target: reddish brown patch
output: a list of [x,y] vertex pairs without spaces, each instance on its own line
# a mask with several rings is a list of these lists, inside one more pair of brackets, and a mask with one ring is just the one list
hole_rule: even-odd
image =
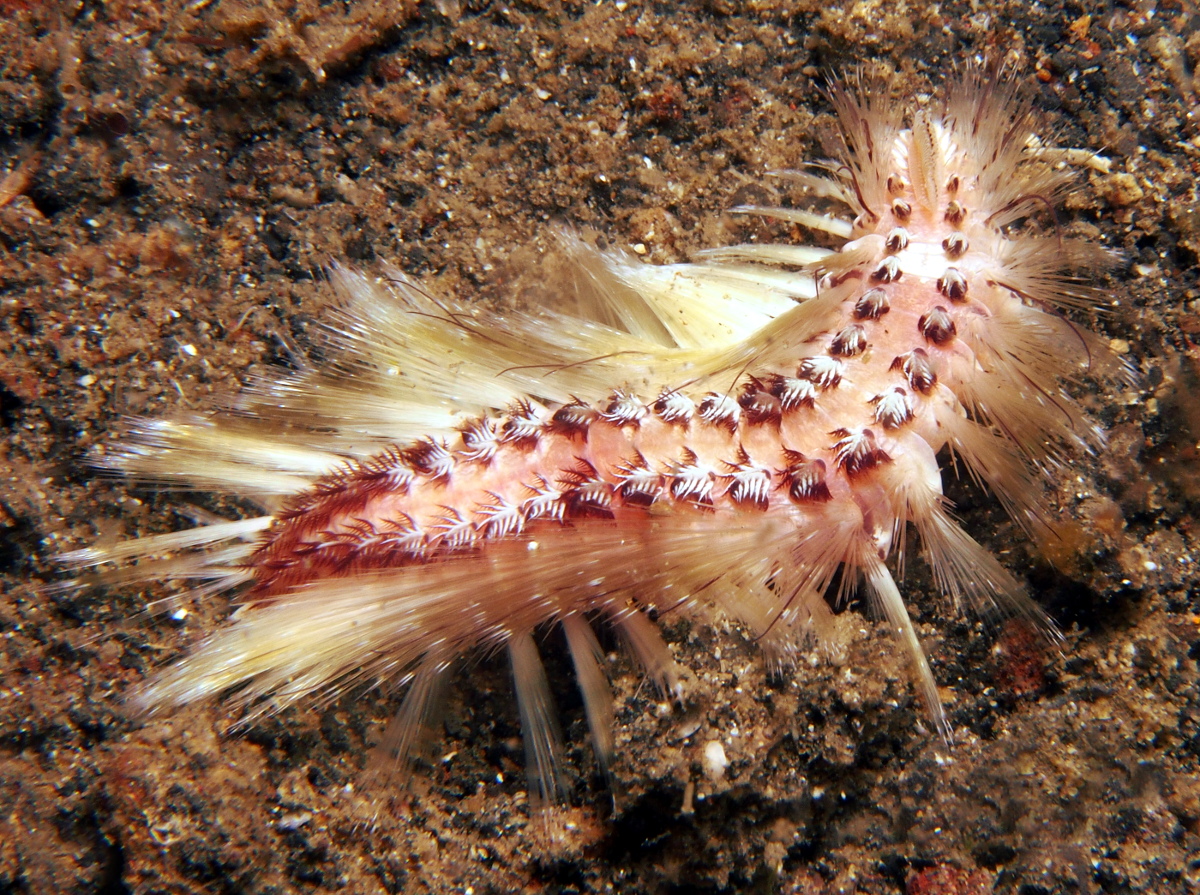
[[914,873],[910,874],[906,882],[906,895],[990,895],[994,890],[991,874],[982,870],[968,871],[949,865],[939,865]]
[[736,87],[726,92],[713,111],[717,120],[723,127],[731,127],[743,120],[753,104],[752,96],[742,87]]
[[684,98],[681,88],[674,83],[670,83],[651,95],[645,102],[645,106],[649,114],[648,123],[653,125],[664,126],[677,124],[684,118]]
[[374,73],[381,80],[385,82],[397,82],[406,78],[409,70],[409,63],[407,59],[400,57],[389,57],[376,61],[374,68]]
[[1014,618],[1006,622],[996,646],[997,663],[995,675],[996,686],[1003,694],[1013,697],[1035,696],[1046,688],[1046,653],[1044,641],[1030,624],[1022,619]]
[[0,0],[0,16],[4,16],[11,15],[32,9],[37,4],[32,0]]

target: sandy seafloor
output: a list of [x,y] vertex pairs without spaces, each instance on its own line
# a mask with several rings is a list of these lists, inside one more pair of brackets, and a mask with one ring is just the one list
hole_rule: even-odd
[[[430,3],[260,1],[74,3],[0,0],[0,282],[0,893],[366,892],[1163,893],[1200,892],[1200,605],[1195,513],[1200,493],[1197,290],[1200,22],[1192,2],[946,3],[711,0],[706,3],[467,2],[456,20]],[[537,299],[552,227],[568,222],[667,263],[704,247],[788,235],[784,229],[722,213],[739,202],[784,199],[762,174],[822,156],[834,130],[820,79],[859,65],[893,72],[902,95],[923,97],[968,55],[1010,53],[1063,144],[1103,151],[1113,169],[1088,176],[1060,220],[1126,254],[1104,285],[1113,298],[1105,315],[1075,314],[1126,352],[1144,374],[1144,386],[1109,395],[1082,381],[1077,394],[1110,431],[1110,448],[1065,473],[1051,494],[1063,535],[1050,560],[1031,549],[993,501],[964,483],[948,485],[968,528],[1022,578],[1067,632],[1062,654],[949,613],[920,562],[904,580],[958,737],[949,750],[928,729],[890,637],[861,615],[842,616],[855,635],[846,660],[773,679],[739,630],[673,621],[665,631],[688,676],[684,707],[666,708],[623,659],[614,661],[620,755],[609,787],[598,773],[562,654],[547,646],[573,774],[570,802],[552,819],[562,841],[548,846],[526,803],[521,746],[504,663],[484,664],[458,681],[435,765],[408,787],[363,780],[365,757],[396,706],[396,696],[356,692],[326,710],[304,705],[235,733],[236,714],[219,703],[196,705],[147,723],[132,717],[121,695],[223,622],[227,600],[182,601],[182,622],[139,612],[161,589],[53,592],[58,551],[182,525],[194,507],[228,515],[249,509],[201,494],[157,492],[98,477],[84,462],[90,448],[119,430],[121,417],[209,407],[252,375],[310,354],[328,296],[318,272],[333,259],[372,268],[389,259],[447,295],[490,302]],[[722,780],[704,776],[702,748],[718,739],[731,761]]]

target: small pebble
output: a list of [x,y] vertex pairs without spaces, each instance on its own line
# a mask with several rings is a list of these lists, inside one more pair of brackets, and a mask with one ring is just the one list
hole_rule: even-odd
[[718,781],[724,778],[729,762],[722,744],[716,740],[705,743],[703,754],[703,767],[705,775],[712,781]]

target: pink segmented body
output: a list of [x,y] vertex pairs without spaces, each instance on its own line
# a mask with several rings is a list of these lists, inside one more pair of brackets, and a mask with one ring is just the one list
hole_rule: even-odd
[[886,503],[868,485],[871,471],[897,454],[913,454],[926,462],[946,441],[930,408],[953,397],[939,394],[938,369],[974,360],[956,341],[957,318],[991,316],[989,303],[1019,301],[1010,291],[982,281],[971,272],[959,188],[942,190],[933,206],[915,209],[898,177],[889,213],[869,228],[889,236],[861,240],[878,250],[825,281],[826,324],[797,346],[793,362],[749,369],[725,392],[702,392],[668,383],[654,399],[621,387],[596,406],[577,402],[547,406],[523,400],[500,416],[479,418],[462,427],[456,442],[426,440],[342,469],[295,498],[253,560],[257,596],[268,597],[322,577],[428,561],[469,550],[485,550],[494,539],[522,535],[535,538],[539,529],[601,519],[632,526],[658,512],[704,514],[718,530],[725,515],[775,513],[801,531],[829,511],[813,505],[835,500],[841,518],[864,514],[864,525],[882,525],[873,537],[890,539],[891,514],[871,519],[872,505]]

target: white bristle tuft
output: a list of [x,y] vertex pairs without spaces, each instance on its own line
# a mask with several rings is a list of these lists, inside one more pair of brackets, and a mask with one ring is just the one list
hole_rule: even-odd
[[561,738],[553,708],[549,684],[544,667],[530,633],[526,631],[514,634],[507,643],[513,674],[515,692],[524,736],[531,796],[535,805],[547,805],[558,800],[564,791]]
[[603,667],[603,652],[590,626],[579,613],[572,613],[562,617],[562,625],[573,661],[574,667],[598,761],[606,772],[611,765],[614,751],[613,730],[614,709],[612,691]]

